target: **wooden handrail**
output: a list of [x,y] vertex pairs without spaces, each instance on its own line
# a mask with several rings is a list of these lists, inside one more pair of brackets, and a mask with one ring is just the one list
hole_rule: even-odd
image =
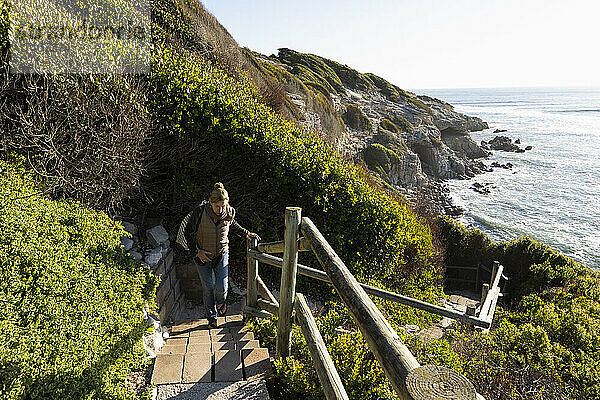
[[[453,309],[442,307],[378,288],[366,284],[360,283],[360,285],[368,294],[379,297],[386,300],[395,302],[406,305],[432,313],[468,323],[483,328],[490,328],[490,322],[468,314],[459,312]],[[310,277],[324,282],[331,283],[329,276],[324,272],[301,264],[297,264],[297,272],[302,275]],[[247,255],[265,264],[281,268],[283,263],[281,258],[267,254],[261,253],[255,250],[250,250]]]
[[[328,400],[344,400],[348,397],[328,353],[310,310],[303,296],[295,293],[296,273],[332,283],[357,324],[362,334],[399,397],[404,400],[416,400],[411,393],[421,399],[422,393],[414,387],[407,389],[407,376],[414,386],[415,378],[426,387],[438,384],[449,372],[458,375],[455,371],[445,372],[434,366],[426,366],[422,368],[377,307],[368,296],[367,292],[386,299],[403,303],[438,314],[447,313],[453,318],[465,320],[476,325],[490,326],[494,311],[489,312],[489,307],[494,307],[499,295],[499,281],[502,276],[503,267],[496,264],[492,273],[492,287],[482,307],[479,319],[473,316],[474,310],[473,306],[464,314],[374,287],[358,283],[310,219],[301,217],[301,209],[289,206],[286,210],[286,226],[283,247],[283,259],[265,254],[257,250],[258,246],[249,242],[247,250],[248,266],[248,303],[254,295],[256,306],[245,306],[243,312],[261,317],[271,314],[257,307],[262,307],[279,314],[276,346],[278,355],[285,357],[289,354],[289,345],[291,334],[291,313],[293,308],[296,312],[297,322],[300,324],[324,391]],[[258,275],[258,261],[282,268],[279,305]],[[314,252],[325,272],[297,264],[298,246],[307,246]],[[453,394],[470,397],[474,395],[479,400],[486,400],[473,390],[473,386],[463,377],[468,385],[459,384],[446,388]],[[280,242],[263,245],[262,250],[279,250]],[[298,240],[299,229],[304,233],[305,238]],[[258,291],[267,300],[257,299]]]
[[297,293],[295,305],[296,319],[306,339],[307,346],[312,357],[314,366],[322,386],[327,400],[347,400],[349,399],[338,373],[328,352],[325,344],[317,327],[316,322],[308,305],[304,297],[301,293]]
[[[259,243],[257,248],[259,252],[271,254],[270,253],[284,253],[284,241],[275,241],[277,242]],[[303,237],[298,240],[298,251],[311,251],[305,239]]]
[[301,229],[308,241],[317,258],[331,279],[333,285],[359,327],[362,334],[396,392],[403,399],[412,400],[412,396],[407,391],[405,379],[410,371],[421,366],[417,360],[402,342],[395,331],[365,292],[309,218],[303,217],[301,225]]

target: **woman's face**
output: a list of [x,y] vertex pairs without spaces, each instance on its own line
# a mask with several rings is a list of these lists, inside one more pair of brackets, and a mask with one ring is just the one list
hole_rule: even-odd
[[223,200],[218,202],[212,203],[210,203],[215,214],[220,215],[224,210],[227,202],[225,201],[227,200]]

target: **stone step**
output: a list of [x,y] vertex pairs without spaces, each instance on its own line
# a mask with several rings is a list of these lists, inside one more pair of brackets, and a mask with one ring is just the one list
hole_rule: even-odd
[[234,315],[219,318],[217,329],[209,329],[207,320],[193,320],[179,321],[170,328],[170,335],[156,359],[151,380],[153,384],[161,385],[166,384],[187,384],[199,382],[234,382],[249,379],[258,379],[271,372],[268,350],[260,347],[259,342],[254,339],[254,334],[243,325],[241,315]]
[[214,366],[214,376],[215,382],[234,382],[243,380],[241,356],[240,355],[241,351],[237,350],[216,350],[214,357],[215,361]]
[[182,379],[182,383],[207,382],[211,382],[212,356],[210,352],[206,352],[204,353],[187,353],[184,359]]
[[242,360],[246,380],[251,380],[264,378],[271,373],[271,368],[269,354],[267,348],[255,348],[253,349],[247,349],[241,350]]
[[160,384],[177,383],[181,382],[181,378],[182,372],[184,355],[171,355],[159,354],[156,358],[153,373],[151,380],[151,384]]

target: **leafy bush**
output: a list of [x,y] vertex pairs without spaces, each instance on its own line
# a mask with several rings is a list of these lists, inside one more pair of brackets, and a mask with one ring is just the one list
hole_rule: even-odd
[[92,211],[75,202],[53,201],[46,198],[32,177],[14,164],[0,161],[0,297],[0,330],[3,340],[0,350],[0,397],[10,399],[37,398],[85,398],[89,397],[134,398],[124,384],[125,373],[144,364],[141,337],[146,327],[140,315],[145,302],[153,298],[156,285],[156,277],[125,254],[120,245],[120,239],[125,233],[122,227],[103,214]]
[[358,130],[367,131],[371,131],[373,128],[372,122],[369,119],[360,108],[352,104],[345,104],[346,111],[342,114],[342,118],[348,127]]
[[389,119],[385,118],[380,122],[379,128],[394,133],[398,133],[402,131],[392,122]]
[[[448,218],[441,220],[443,236],[447,242],[447,260],[449,264],[470,265],[485,264],[490,265],[493,260],[498,260],[505,268],[505,273],[509,278],[507,290],[512,308],[501,311],[495,317],[495,327],[488,337],[481,335],[460,335],[453,340],[456,351],[466,360],[473,359],[465,367],[468,376],[483,387],[487,387],[489,397],[501,399],[518,398],[571,399],[600,399],[600,341],[596,333],[600,327],[600,273],[577,263],[547,246],[528,238],[515,239],[509,242],[493,242],[478,229],[468,229]],[[529,393],[536,393],[537,397],[530,397]]]

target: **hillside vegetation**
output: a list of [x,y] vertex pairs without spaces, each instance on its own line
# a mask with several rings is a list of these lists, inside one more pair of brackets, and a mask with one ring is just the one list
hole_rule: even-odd
[[[30,298],[33,312],[25,314],[12,306],[2,311],[2,334],[14,342],[13,352],[0,347],[0,384],[11,398],[27,398],[55,387],[65,397],[136,397],[123,389],[122,374],[142,363],[140,356],[126,351],[129,362],[115,356],[139,343],[142,301],[155,284],[144,271],[123,255],[117,244],[123,231],[98,210],[122,214],[141,212],[163,214],[172,228],[219,180],[225,184],[243,225],[259,232],[265,241],[282,239],[284,206],[301,206],[359,280],[433,302],[442,294],[442,254],[436,240],[447,240],[447,261],[471,264],[499,259],[507,268],[512,303],[498,313],[494,328],[488,336],[464,330],[443,339],[424,342],[400,329],[408,323],[426,327],[437,318],[399,305],[377,302],[421,362],[447,365],[465,374],[488,399],[529,399],[600,398],[599,349],[594,332],[598,323],[598,275],[528,239],[508,244],[493,244],[484,236],[448,221],[431,225],[415,214],[401,197],[380,187],[365,170],[347,163],[320,137],[299,127],[298,111],[274,76],[285,76],[284,68],[270,68],[249,51],[239,48],[221,25],[194,0],[161,0],[154,2],[152,72],[147,75],[52,75],[40,76],[8,75],[5,62],[0,97],[0,150],[2,158],[3,203],[0,237],[3,264],[2,299],[13,305]],[[339,333],[338,326],[356,330],[343,306],[332,302],[319,323],[352,399],[395,398],[359,333]],[[323,398],[302,337],[295,332],[292,358],[275,363],[276,387],[283,398]],[[304,76],[302,83],[318,100],[339,89],[335,76],[354,73],[347,67],[314,58],[289,55]],[[368,84],[403,100],[407,92],[386,86],[369,74],[350,75],[358,88]],[[66,327],[53,353],[47,343],[30,340],[33,334],[57,333],[57,326]],[[274,339],[274,320],[252,322],[266,344]],[[56,297],[58,306],[49,314],[46,302]],[[88,298],[80,289],[96,295],[86,303],[70,297]],[[243,249],[233,249],[232,259],[243,260]],[[96,316],[93,311],[100,300],[106,309]],[[15,238],[23,252],[15,254]],[[123,277],[109,282],[107,275]],[[35,375],[22,374],[37,367]],[[325,297],[336,299],[320,287]]]
[[86,398],[91,395],[98,398],[131,398],[125,379],[128,372],[145,366],[141,337],[147,327],[140,314],[146,301],[152,301],[156,284],[155,276],[127,255],[120,246],[120,237],[126,234],[123,228],[104,214],[90,210],[76,202],[50,200],[44,195],[35,178],[14,163],[0,162],[0,285],[0,329],[3,341],[0,351],[0,397],[4,399],[19,398],[35,399],[46,398]]

